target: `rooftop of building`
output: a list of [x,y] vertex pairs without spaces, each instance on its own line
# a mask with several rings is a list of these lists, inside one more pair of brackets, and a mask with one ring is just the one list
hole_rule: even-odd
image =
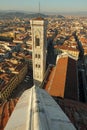
[[6,86],[9,82],[15,75],[16,74],[8,73],[10,74],[5,73],[1,73],[3,74],[0,74],[0,91],[3,91],[6,87]]
[[15,99],[11,99],[8,101],[3,102],[5,103],[0,104],[0,130],[4,130],[5,127],[13,111],[18,100],[17,98]]
[[22,68],[27,64],[24,62],[19,61],[14,58],[11,59],[7,60],[4,60],[4,61],[0,63],[0,91],[3,91],[4,90],[6,86],[9,82],[15,75],[16,74],[18,74]]
[[[40,124],[41,123],[41,127],[45,128],[45,126],[51,125],[49,127],[55,128],[53,129],[56,130],[56,128],[59,128],[59,130],[65,130],[65,127],[67,127],[67,129],[71,130],[71,126],[72,126],[70,122],[71,120],[72,124],[76,127],[76,129],[82,130],[86,130],[87,128],[87,104],[82,103],[77,101],[74,101],[69,99],[65,99],[55,98],[55,99],[58,104],[59,105],[56,105],[52,98],[44,91],[38,88],[35,91],[34,89],[36,88],[32,88],[30,89],[25,91],[20,98],[21,99],[15,98],[17,99],[12,99],[8,101],[3,102],[5,103],[0,104],[0,130],[9,130],[13,128],[15,129],[17,128],[20,130],[24,129],[24,128],[27,130],[27,129],[26,125],[30,126],[30,122],[33,126],[33,130],[35,128],[39,128]],[[31,121],[31,116],[29,118],[30,113],[34,112],[35,112],[35,108],[36,109],[39,108],[39,112],[41,113],[35,113],[34,118],[33,118],[36,124],[36,121],[39,123],[36,125],[32,124],[34,122],[29,121],[30,119]],[[42,123],[42,118],[46,118],[46,122],[44,122]],[[67,122],[67,119],[65,115],[66,114],[70,120],[70,121]],[[61,107],[63,111],[65,114],[63,114],[60,108]],[[51,113],[55,113],[52,115],[55,115],[55,119],[54,120],[54,116],[50,116],[53,114]],[[32,100],[33,102],[32,106],[30,105],[31,103]],[[39,122],[37,121],[38,119],[38,117],[41,122]],[[32,108],[33,111],[31,112],[30,109]],[[23,126],[23,125],[25,121],[25,126]],[[7,127],[5,129],[5,127],[7,123]],[[45,103],[43,107],[43,102]],[[18,122],[20,116],[21,121],[20,119]],[[43,126],[42,124],[44,123],[45,123]],[[65,125],[69,125],[68,127]],[[46,123],[48,122],[48,125]],[[34,107],[37,106],[39,107]],[[18,101],[19,99],[19,103]],[[15,104],[17,103],[17,105]],[[14,106],[16,105],[16,107]],[[43,112],[44,110],[44,114]],[[59,114],[58,112],[59,110]],[[13,115],[12,113],[13,111]],[[56,116],[55,114],[56,112]],[[17,115],[21,115],[19,116]],[[25,116],[23,116],[24,114]],[[36,118],[37,116],[37,120]],[[15,121],[16,119],[17,121]],[[18,123],[19,121],[20,123]],[[34,105],[35,104],[37,105]],[[15,110],[14,108],[15,107]],[[25,117],[25,120],[24,118]],[[23,121],[22,119],[23,118]],[[50,122],[51,121],[53,122]],[[28,122],[28,125],[27,123]],[[55,124],[56,123],[58,124]],[[62,125],[59,125],[60,124]]]
[[46,83],[44,87],[47,92],[52,96],[66,98],[64,97],[70,98],[76,100],[78,100],[78,89],[77,85],[78,87],[77,72],[77,61],[74,59],[66,55],[65,57],[60,55],[59,57],[58,55],[56,66],[52,68],[49,75],[46,80]]
[[45,19],[39,16],[38,17],[33,19],[34,20],[43,20]]
[[70,51],[79,52],[79,51],[76,47],[75,45],[75,49],[73,46],[67,46],[69,45],[65,46],[67,45],[61,45],[63,46],[58,45],[57,47],[58,49],[62,49]]

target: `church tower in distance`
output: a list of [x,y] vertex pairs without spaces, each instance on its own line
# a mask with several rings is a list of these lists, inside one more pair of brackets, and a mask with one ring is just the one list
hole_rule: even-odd
[[32,50],[33,58],[33,76],[34,82],[35,84],[40,83],[43,81],[46,68],[46,58],[47,44],[47,40],[46,36],[47,36],[46,32],[47,28],[47,20],[46,22],[43,18],[39,17],[30,21],[31,24],[32,36],[33,52]]

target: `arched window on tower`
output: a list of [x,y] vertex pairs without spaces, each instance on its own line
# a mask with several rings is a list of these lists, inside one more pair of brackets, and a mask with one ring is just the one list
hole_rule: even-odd
[[35,40],[35,44],[36,46],[40,46],[40,39],[38,35],[36,35]]
[[38,56],[39,60],[41,56],[40,55],[39,53]]

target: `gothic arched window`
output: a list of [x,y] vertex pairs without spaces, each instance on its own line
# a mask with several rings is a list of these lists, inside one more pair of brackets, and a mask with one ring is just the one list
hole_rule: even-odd
[[36,35],[35,40],[35,42],[36,46],[40,46],[40,39],[38,35]]

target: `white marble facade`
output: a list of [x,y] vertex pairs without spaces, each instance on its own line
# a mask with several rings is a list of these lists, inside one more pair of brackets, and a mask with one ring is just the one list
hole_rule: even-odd
[[47,23],[46,21],[40,18],[39,20],[38,18],[36,19],[31,20],[31,24],[32,36],[33,52],[33,79],[38,81],[41,82],[43,81],[46,67],[46,58],[47,42],[46,33]]

